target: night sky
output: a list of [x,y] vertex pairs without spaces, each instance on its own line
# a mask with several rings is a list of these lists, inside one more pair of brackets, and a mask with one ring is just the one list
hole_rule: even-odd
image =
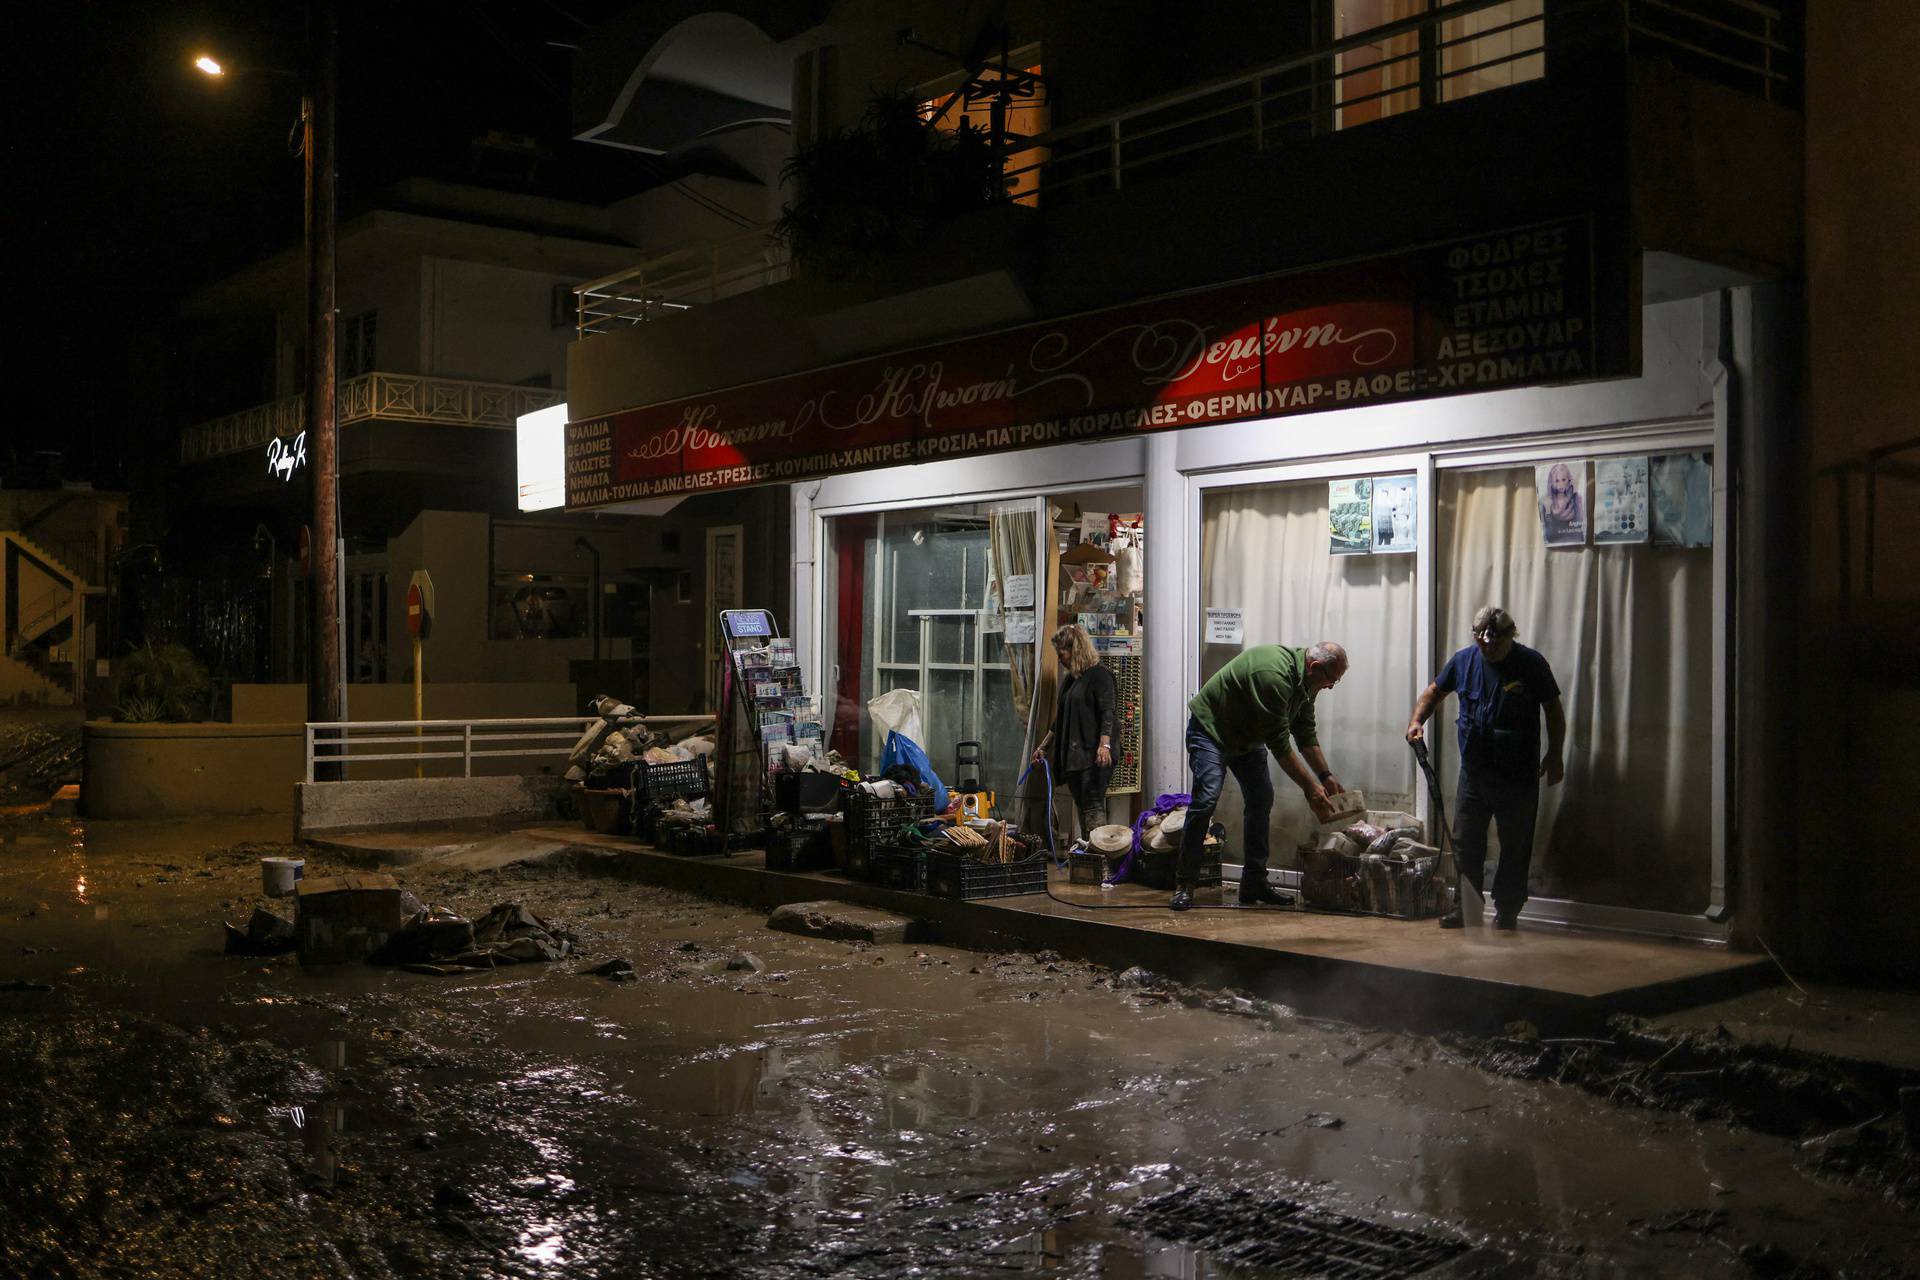
[[[192,389],[166,383],[180,299],[254,258],[298,244],[301,233],[302,164],[288,149],[300,91],[292,80],[260,73],[210,81],[189,66],[199,49],[220,50],[230,63],[303,68],[307,19],[300,3],[112,3],[73,1],[10,10],[13,73],[6,135],[5,264],[12,360],[0,474],[13,484],[37,449],[59,449],[67,477],[124,487],[148,449],[170,450],[182,404],[193,403]],[[568,44],[620,5],[617,0],[340,0],[339,216],[409,173],[462,179],[469,138],[490,129],[537,136],[549,150],[539,178],[546,193],[607,200],[648,184],[640,160],[568,139]]]

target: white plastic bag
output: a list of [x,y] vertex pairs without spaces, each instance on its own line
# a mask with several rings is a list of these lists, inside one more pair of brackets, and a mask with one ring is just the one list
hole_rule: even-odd
[[1414,815],[1400,811],[1368,810],[1365,816],[1365,821],[1383,831],[1407,827],[1419,828],[1424,835],[1425,828],[1423,823]]
[[869,701],[868,708],[875,730],[875,740],[883,743],[890,732],[897,731],[916,743],[925,743],[919,690],[902,688],[889,691]]

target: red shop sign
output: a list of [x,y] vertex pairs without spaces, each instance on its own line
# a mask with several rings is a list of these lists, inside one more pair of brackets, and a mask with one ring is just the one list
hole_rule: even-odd
[[917,350],[884,355],[567,424],[567,508],[580,509],[660,495],[717,490],[1115,435],[1275,417],[1408,399],[1593,378],[1628,372],[1597,368],[1591,225],[1584,218],[1442,244],[1378,260],[1308,271],[1042,322]]

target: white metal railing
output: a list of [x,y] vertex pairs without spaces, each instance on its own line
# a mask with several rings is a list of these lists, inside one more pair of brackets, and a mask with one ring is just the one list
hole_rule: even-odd
[[[569,756],[584,732],[602,722],[599,716],[327,722],[310,722],[305,725],[305,779],[316,781],[316,766],[343,766],[381,762],[460,761],[461,777],[471,777],[475,759],[515,757]],[[641,717],[649,726],[714,722],[714,714]]]
[[[401,421],[514,430],[519,416],[563,402],[566,394],[558,389],[376,371],[340,382],[337,399],[337,422],[342,427],[363,421]],[[266,446],[272,439],[292,439],[304,430],[304,395],[295,395],[184,428],[180,437],[181,462],[194,462]]]
[[789,255],[784,245],[773,238],[771,222],[734,237],[658,255],[622,271],[575,287],[578,336],[583,337],[647,322],[670,313],[784,280],[789,276]]

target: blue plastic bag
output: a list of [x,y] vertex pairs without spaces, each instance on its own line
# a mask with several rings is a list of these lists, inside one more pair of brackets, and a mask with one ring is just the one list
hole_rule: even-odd
[[947,789],[937,776],[923,748],[912,739],[895,730],[888,733],[881,760],[881,774],[898,765],[905,765],[917,773],[933,792],[936,813],[944,812],[948,803]]

